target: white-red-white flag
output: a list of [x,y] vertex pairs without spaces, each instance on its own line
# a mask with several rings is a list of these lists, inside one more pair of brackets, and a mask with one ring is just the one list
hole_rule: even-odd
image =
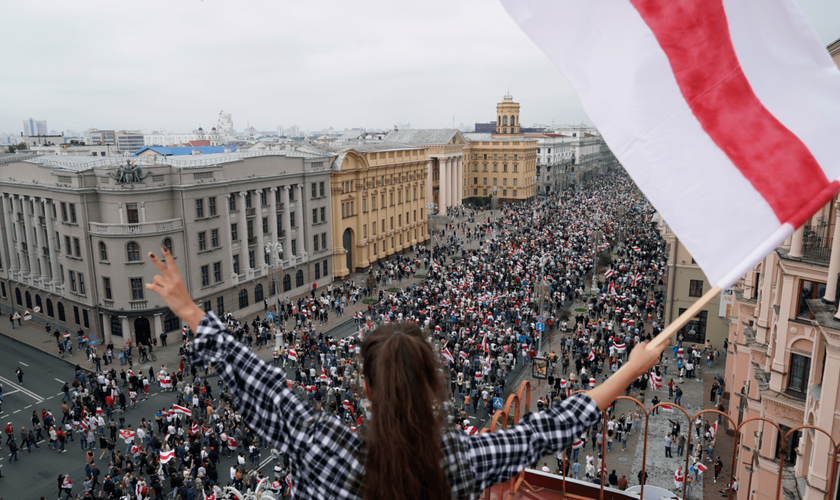
[[121,438],[127,441],[133,439],[135,435],[135,432],[131,430],[125,429],[119,431],[119,434]]
[[674,479],[675,485],[677,489],[682,488],[684,477],[683,472],[679,469],[678,468],[675,472]]
[[160,463],[163,464],[167,463],[173,458],[175,454],[175,450],[165,451],[161,451],[160,456]]
[[562,71],[578,93],[584,108],[615,155],[679,237],[714,285],[727,288],[784,240],[840,191],[840,142],[831,137],[840,124],[840,73],[795,0],[597,0],[502,0],[510,15]]
[[187,416],[191,416],[191,411],[189,408],[178,405],[173,405],[173,410],[177,413],[181,413]]
[[666,412],[674,412],[674,410],[672,406],[667,404],[661,405],[661,409]]
[[573,449],[578,449],[582,447],[583,446],[583,442],[579,439],[573,443],[572,446]]
[[448,348],[446,348],[442,351],[442,355],[451,363],[454,363],[454,358]]

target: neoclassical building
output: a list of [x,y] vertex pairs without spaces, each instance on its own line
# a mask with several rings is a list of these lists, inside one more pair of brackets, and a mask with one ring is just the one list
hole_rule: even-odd
[[353,141],[338,143],[310,143],[307,149],[331,155],[332,213],[332,232],[334,245],[333,274],[338,278],[366,268],[377,261],[425,242],[428,238],[426,201],[429,165],[430,161],[426,148],[386,142]]
[[[210,154],[201,156],[112,158],[42,156],[0,164],[0,192],[2,196],[2,252],[0,256],[0,300],[20,311],[28,309],[60,329],[85,329],[119,346],[130,340],[141,344],[165,331],[179,331],[179,322],[159,297],[144,290],[157,271],[146,257],[148,252],[160,253],[160,247],[170,248],[194,300],[205,310],[242,314],[262,310],[264,298],[273,303],[276,283],[282,297],[307,292],[314,282],[321,286],[332,280],[332,247],[329,158],[322,155],[286,151],[278,152]],[[268,241],[283,244],[283,256],[265,252]]]
[[437,205],[440,213],[445,213],[446,207],[460,205],[464,197],[465,190],[464,183],[464,151],[467,141],[461,132],[456,129],[409,129],[399,130],[395,129],[384,138],[385,142],[426,147],[429,158],[428,177],[431,181],[426,184],[426,198]]
[[464,135],[468,142],[464,150],[464,156],[467,160],[469,167],[464,170],[464,183],[466,196],[475,198],[493,196],[495,187],[495,196],[502,201],[509,202],[527,200],[535,195],[537,152],[537,139],[527,137],[520,132],[520,105],[508,94],[501,103],[497,103],[497,116],[495,133],[469,133]]

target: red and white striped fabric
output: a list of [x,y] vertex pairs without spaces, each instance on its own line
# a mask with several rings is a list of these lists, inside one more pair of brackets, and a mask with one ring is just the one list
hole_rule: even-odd
[[464,351],[459,351],[459,356],[464,359],[469,359],[469,354]]
[[675,471],[674,479],[675,485],[677,489],[678,489],[682,488],[684,479],[684,476],[680,468]]
[[442,354],[450,363],[454,363],[454,358],[449,349],[445,348],[442,352]]
[[614,275],[614,271],[612,269],[608,269],[605,273],[605,279],[607,279],[613,276]]
[[621,343],[617,342],[612,346],[617,350],[617,351],[622,352],[626,349],[626,344],[622,342]]
[[702,462],[696,461],[695,460],[694,466],[698,471],[702,473],[706,471],[708,469],[707,468]]
[[135,432],[131,430],[125,429],[119,431],[119,433],[120,437],[126,441],[132,440],[135,436]]
[[657,390],[662,387],[662,377],[657,375],[656,375],[655,371],[651,371],[650,376],[651,386],[653,390]]
[[204,496],[204,500],[216,500],[217,498],[214,492],[209,495],[207,495],[205,491]]
[[160,463],[163,464],[168,463],[173,457],[174,459],[175,451],[171,450],[166,452],[162,451],[161,450],[160,457]]
[[795,0],[599,0],[502,0],[510,15],[564,73],[577,92],[587,113],[622,164],[686,246],[713,284],[727,288],[840,191],[840,143],[831,136],[840,124],[840,73]]
[[181,413],[187,416],[191,416],[192,413],[190,409],[179,405],[173,405],[173,410],[177,413]]
[[578,449],[582,447],[583,446],[583,442],[579,439],[573,443],[572,446],[573,449]]
[[663,411],[668,412],[674,412],[674,410],[672,406],[667,404],[665,404],[660,407]]
[[711,425],[709,431],[710,429],[711,438],[715,440],[717,428],[718,425],[717,422],[716,422]]
[[228,437],[227,443],[227,447],[231,450],[236,450],[237,448],[237,441],[232,437]]
[[464,432],[468,435],[478,434],[478,429],[474,426],[468,426],[464,428]]
[[637,273],[634,277],[632,281],[632,286],[635,287],[642,278],[641,274]]
[[590,350],[590,352],[587,357],[587,358],[589,361],[593,361],[595,358],[594,350]]

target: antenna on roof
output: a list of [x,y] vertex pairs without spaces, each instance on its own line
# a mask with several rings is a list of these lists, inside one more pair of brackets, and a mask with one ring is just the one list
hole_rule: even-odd
[[504,97],[506,99],[512,99],[512,95],[510,87],[509,87]]

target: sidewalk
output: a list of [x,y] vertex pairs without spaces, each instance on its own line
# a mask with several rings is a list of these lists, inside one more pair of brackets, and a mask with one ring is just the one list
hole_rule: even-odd
[[[0,334],[31,346],[59,359],[55,338],[46,334],[45,324],[49,322],[53,329],[57,328],[62,332],[71,331],[74,348],[72,355],[65,354],[63,360],[74,366],[78,364],[87,369],[93,368],[83,353],[76,350],[75,333],[78,327],[74,325],[62,324],[40,315],[33,315],[33,320],[21,321],[21,327],[16,324],[13,330],[9,323],[0,321]],[[133,355],[135,368],[140,367],[146,370],[150,367],[156,368],[164,364],[170,369],[177,367],[180,361],[179,348],[182,344],[180,332],[171,332],[168,337],[167,346],[158,346],[154,351],[157,360],[139,364],[136,349]],[[315,331],[327,332],[351,320],[355,312],[367,312],[368,305],[363,298],[353,306],[349,301],[342,316],[332,311],[328,320],[324,325],[314,324]],[[334,280],[333,285],[343,286],[345,279],[361,286],[368,273],[366,272],[351,273],[347,278]],[[390,285],[381,285],[379,289],[396,288],[404,288],[420,283],[422,279],[411,276],[400,284],[396,282]],[[258,316],[264,320],[266,311],[260,311],[237,318],[243,323],[249,323]],[[271,360],[273,348],[266,347],[255,352],[260,358],[267,361]],[[13,308],[4,304],[0,304],[0,313],[5,314],[7,319]],[[490,215],[489,211],[477,214],[476,223],[484,222]],[[443,229],[448,221],[448,217],[438,217],[437,230]],[[294,301],[310,298],[310,293],[302,293],[288,299]],[[464,245],[468,249],[478,249],[478,240],[473,240]],[[118,369],[129,365],[119,365],[119,359],[115,356],[114,363],[106,366]],[[96,346],[100,356],[105,352],[105,346],[100,344]],[[420,275],[426,275],[426,270],[421,267],[416,272]],[[456,223],[466,222],[466,217],[457,217]],[[413,258],[414,252],[407,252],[404,257]],[[101,332],[94,332],[101,342],[102,336]],[[316,292],[320,296],[323,287]],[[291,322],[287,322],[287,328],[291,326]],[[15,308],[21,312],[23,308]]]

